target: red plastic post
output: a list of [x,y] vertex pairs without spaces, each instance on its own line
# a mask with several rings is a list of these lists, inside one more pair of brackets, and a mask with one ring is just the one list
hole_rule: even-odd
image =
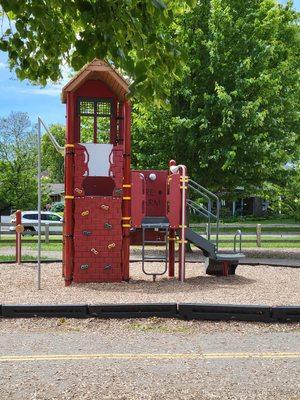
[[227,261],[223,261],[222,264],[222,268],[223,276],[228,276],[229,274],[229,262]]
[[65,163],[65,198],[64,221],[64,253],[63,257],[64,263],[64,270],[63,274],[65,279],[65,285],[68,286],[71,284],[73,277],[74,257],[73,234],[74,227],[73,214],[73,209],[74,197],[73,192],[74,170],[74,144],[75,102],[73,93],[68,93],[67,98],[67,123],[66,140]]
[[186,239],[185,235],[186,229],[186,191],[188,186],[186,185],[187,173],[186,166],[182,165],[181,165],[179,166],[182,172],[181,175],[181,190],[182,194],[181,209],[181,223],[179,253],[180,257],[179,258],[179,280],[182,282],[186,281],[185,280],[185,261],[186,243]]
[[129,264],[130,242],[130,222],[127,218],[131,216],[131,149],[130,131],[131,125],[131,108],[129,103],[125,100],[123,107],[122,113],[124,118],[123,123],[124,142],[123,165],[124,170],[123,187],[123,191],[122,214],[123,217],[122,222],[123,236],[122,255],[122,280],[129,280]]
[[[21,257],[22,259],[21,250],[21,233],[16,231],[16,262],[19,266],[21,263]],[[21,224],[21,211],[19,210],[16,211],[16,216],[15,225],[16,227]]]
[[169,232],[169,266],[168,273],[169,277],[174,277],[175,258],[175,229],[170,229]]
[[[168,273],[169,277],[174,277],[175,259],[175,229],[170,229],[169,232],[169,266]],[[173,159],[169,161],[169,167],[177,165],[175,159],[174,161]],[[170,175],[170,170],[169,173]]]

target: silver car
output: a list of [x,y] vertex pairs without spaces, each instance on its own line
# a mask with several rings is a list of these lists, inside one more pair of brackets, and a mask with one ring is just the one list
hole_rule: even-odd
[[[42,225],[41,228],[41,232],[45,233],[45,225],[49,225],[49,232],[56,232],[61,233],[63,225],[63,217],[57,213],[42,211],[41,214],[41,221]],[[29,233],[38,231],[38,211],[23,211],[21,214],[21,223],[24,224],[24,229],[25,227],[24,233],[31,234]],[[12,225],[16,223],[16,219],[15,215],[11,220]],[[13,225],[10,229],[12,231],[16,230]]]

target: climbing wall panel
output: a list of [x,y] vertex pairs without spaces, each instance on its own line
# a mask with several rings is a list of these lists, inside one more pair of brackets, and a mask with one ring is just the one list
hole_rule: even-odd
[[73,278],[74,282],[114,282],[122,280],[121,265],[122,241],[122,212],[121,208],[122,198],[106,197],[94,197],[90,196],[75,198],[75,203],[74,218],[75,222],[74,231],[74,244],[75,254],[74,273]]

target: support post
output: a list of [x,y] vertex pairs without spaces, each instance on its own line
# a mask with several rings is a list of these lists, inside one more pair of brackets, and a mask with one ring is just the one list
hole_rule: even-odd
[[45,243],[48,244],[49,244],[49,236],[50,234],[49,229],[49,225],[47,224],[45,224]]
[[169,278],[174,277],[175,259],[175,229],[172,229],[172,227],[169,231],[169,263],[168,276],[171,277]]
[[37,140],[38,152],[38,208],[38,242],[37,263],[37,289],[40,290],[41,288],[41,199],[42,195],[41,188],[41,178],[42,180],[41,173],[41,120],[39,116],[38,118],[38,136]]
[[73,232],[74,228],[73,214],[74,200],[73,184],[74,172],[74,124],[75,102],[73,93],[67,93],[67,129],[66,134],[65,157],[65,198],[64,221],[64,240],[63,269],[63,273],[65,280],[65,285],[68,286],[71,284],[73,278],[74,260]]
[[261,224],[257,224],[256,229],[256,239],[257,247],[261,247]]
[[[21,232],[18,232],[17,228],[16,231],[16,262],[19,266],[20,265],[22,261],[21,260],[22,257],[21,252]],[[18,210],[16,212],[16,217],[15,226],[21,225],[21,212],[22,211]]]
[[181,208],[181,224],[180,228],[181,228],[179,251],[180,256],[179,261],[180,259],[179,266],[179,280],[183,283],[185,280],[185,264],[186,242],[186,223],[187,225],[186,218],[186,192],[188,187],[187,183],[186,166],[180,165],[177,167],[180,168],[182,172],[180,181],[181,183],[181,191],[182,195]]
[[123,127],[122,131],[123,135],[124,150],[123,155],[123,190],[122,213],[122,227],[123,233],[122,256],[122,279],[128,282],[129,278],[129,267],[130,245],[130,220],[127,219],[131,216],[131,141],[130,137],[131,121],[131,108],[129,103],[125,101],[122,108],[123,120]]

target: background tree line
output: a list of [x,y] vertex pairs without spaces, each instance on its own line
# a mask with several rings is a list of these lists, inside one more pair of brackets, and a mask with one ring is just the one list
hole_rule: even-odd
[[[49,0],[46,4],[35,1],[1,1],[3,10],[15,23],[15,31],[4,32],[1,39],[0,48],[8,52],[11,66],[17,68],[18,77],[43,82],[60,77],[60,62],[68,61],[77,69],[95,57],[102,58],[107,57],[132,78],[133,124],[133,166],[137,168],[165,168],[170,157],[187,165],[191,176],[212,190],[233,199],[237,196],[236,187],[244,187],[244,195],[255,194],[269,198],[275,203],[279,195],[284,196],[289,213],[299,212],[299,61],[300,40],[299,31],[299,14],[293,9],[291,0],[285,5],[280,5],[277,0],[206,0],[185,2],[155,0],[125,2],[122,6],[122,24],[118,24],[118,34],[114,18],[109,19],[114,10],[114,1],[103,1],[102,18],[94,18],[96,11],[92,1],[77,1],[80,16],[72,21],[74,11],[66,0],[59,11],[55,1]],[[63,181],[63,161],[44,136],[43,141],[44,168],[48,170],[52,181],[59,182]],[[52,36],[53,44],[37,54],[35,63],[28,65],[28,48],[38,46],[41,40],[45,47]],[[57,37],[57,26],[63,21],[72,25],[68,35]],[[63,145],[64,127],[56,125],[50,129]],[[55,19],[43,21],[42,11],[55,15]],[[107,37],[97,35],[104,23]],[[23,44],[22,51],[15,54],[21,40]],[[46,56],[51,62],[43,63]],[[86,32],[84,26],[90,26]]]

